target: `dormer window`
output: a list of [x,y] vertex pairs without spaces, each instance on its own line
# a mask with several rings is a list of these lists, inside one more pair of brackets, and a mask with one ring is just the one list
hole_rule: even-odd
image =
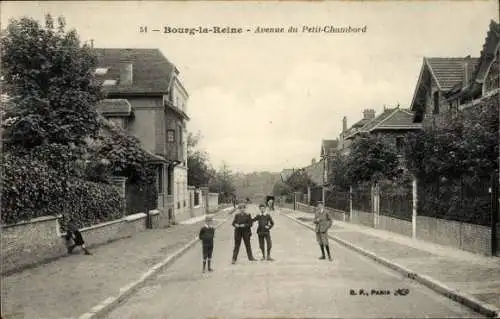
[[117,81],[115,80],[107,79],[106,81],[105,79],[102,85],[105,86],[112,86],[116,85]]
[[107,74],[107,73],[109,69],[110,68],[96,68],[95,73],[97,75],[103,75]]

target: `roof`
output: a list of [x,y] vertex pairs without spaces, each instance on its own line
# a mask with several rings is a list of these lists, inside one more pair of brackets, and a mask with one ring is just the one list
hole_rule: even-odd
[[128,100],[124,99],[105,99],[98,102],[97,106],[97,110],[102,114],[106,116],[130,116],[132,111],[132,107]]
[[293,169],[285,169],[280,173],[282,181],[285,182],[287,180],[294,174],[295,170]]
[[323,185],[324,181],[324,162],[322,161],[318,161],[304,168],[305,171],[311,180],[317,185]]
[[[437,83],[440,89],[444,91],[447,91],[453,88],[458,82],[462,82],[464,75],[464,62],[466,58],[462,57],[424,57],[424,62],[428,67],[430,71]],[[472,73],[471,71],[475,68],[478,63],[479,58],[470,58],[471,63],[469,66],[469,72]]]
[[476,69],[474,71],[473,77],[477,82],[482,83],[486,76],[488,69],[490,65],[493,60],[493,54],[500,40],[500,24],[491,19],[489,28],[480,56]]
[[322,144],[321,155],[327,154],[331,152],[331,150],[336,150],[338,147],[339,143],[338,139],[334,139],[336,140],[322,140]]
[[[103,68],[109,68],[106,74],[100,75],[96,75],[96,79],[100,82],[107,80],[117,80],[117,86],[106,86],[105,90],[110,93],[141,94],[161,94],[168,93],[172,79],[178,72],[174,65],[161,53],[159,49],[144,49],[112,48],[94,48],[98,61],[98,67]],[[120,85],[120,70],[121,62],[132,62],[133,82],[131,85]]]
[[417,123],[413,123],[414,114],[410,110],[397,107],[395,108],[385,109],[381,114],[370,121],[366,124],[360,129],[346,137],[351,138],[360,133],[370,133],[379,130],[406,130],[421,129],[421,124]]

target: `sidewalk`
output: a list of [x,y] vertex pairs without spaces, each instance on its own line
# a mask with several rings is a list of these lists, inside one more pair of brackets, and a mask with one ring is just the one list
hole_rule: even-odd
[[[120,289],[137,280],[153,266],[176,252],[194,239],[204,221],[202,220],[194,223],[177,225],[164,229],[150,229],[131,237],[92,249],[93,256],[78,254],[62,258],[50,263],[2,278],[1,287],[1,300],[2,318],[77,318],[87,312],[107,298],[121,293]],[[214,217],[216,224],[228,218],[228,210],[221,210]]]
[[[482,256],[431,243],[413,239],[402,235],[358,225],[335,220],[329,234],[337,241],[390,267],[409,274],[433,289],[445,294],[449,297],[468,305],[477,303],[497,311],[497,317],[500,306],[500,258]],[[284,214],[311,226],[313,218],[312,214],[283,208],[281,209]],[[459,300],[464,297],[465,301]]]

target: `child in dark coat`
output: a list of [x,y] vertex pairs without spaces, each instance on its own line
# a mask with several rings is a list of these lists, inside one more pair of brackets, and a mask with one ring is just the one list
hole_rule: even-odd
[[[91,255],[91,254],[85,246],[85,244],[81,233],[76,225],[75,221],[71,218],[68,222],[67,227],[67,232],[66,236],[65,236],[68,243],[68,253],[71,254],[76,246],[81,246],[83,251],[85,252],[85,255]],[[73,240],[73,245],[69,245],[69,240]]]
[[[268,211],[266,211],[266,205],[262,204],[258,206],[262,213],[253,218],[253,222],[257,221],[258,223],[257,233],[258,235],[260,249],[262,253],[262,260],[266,260],[272,261],[271,254],[271,250],[272,244],[270,230],[274,227],[274,222]],[[266,251],[265,242],[267,245],[267,259],[265,253]]]
[[205,224],[201,229],[199,234],[199,238],[202,242],[203,267],[203,272],[205,272],[206,267],[208,263],[208,272],[212,272],[213,270],[211,266],[211,262],[214,244],[214,240],[215,230],[212,225],[213,221],[211,217],[206,217]]

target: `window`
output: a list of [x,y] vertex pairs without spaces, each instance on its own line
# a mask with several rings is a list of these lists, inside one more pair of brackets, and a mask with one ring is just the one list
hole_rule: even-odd
[[180,202],[177,202],[177,209],[180,209],[181,207]]
[[196,191],[194,193],[194,206],[199,206],[200,204],[199,197],[199,193],[200,192]]
[[433,107],[434,105],[433,113],[435,114],[439,114],[439,91],[435,91],[433,95]]
[[167,130],[167,141],[170,142],[175,142],[175,131],[173,130]]
[[115,80],[107,79],[106,81],[105,79],[102,85],[105,86],[112,86],[116,85],[117,81]]
[[184,200],[183,203],[183,207],[186,207],[186,200]]
[[96,68],[95,73],[97,75],[104,75],[108,72],[109,68]]

